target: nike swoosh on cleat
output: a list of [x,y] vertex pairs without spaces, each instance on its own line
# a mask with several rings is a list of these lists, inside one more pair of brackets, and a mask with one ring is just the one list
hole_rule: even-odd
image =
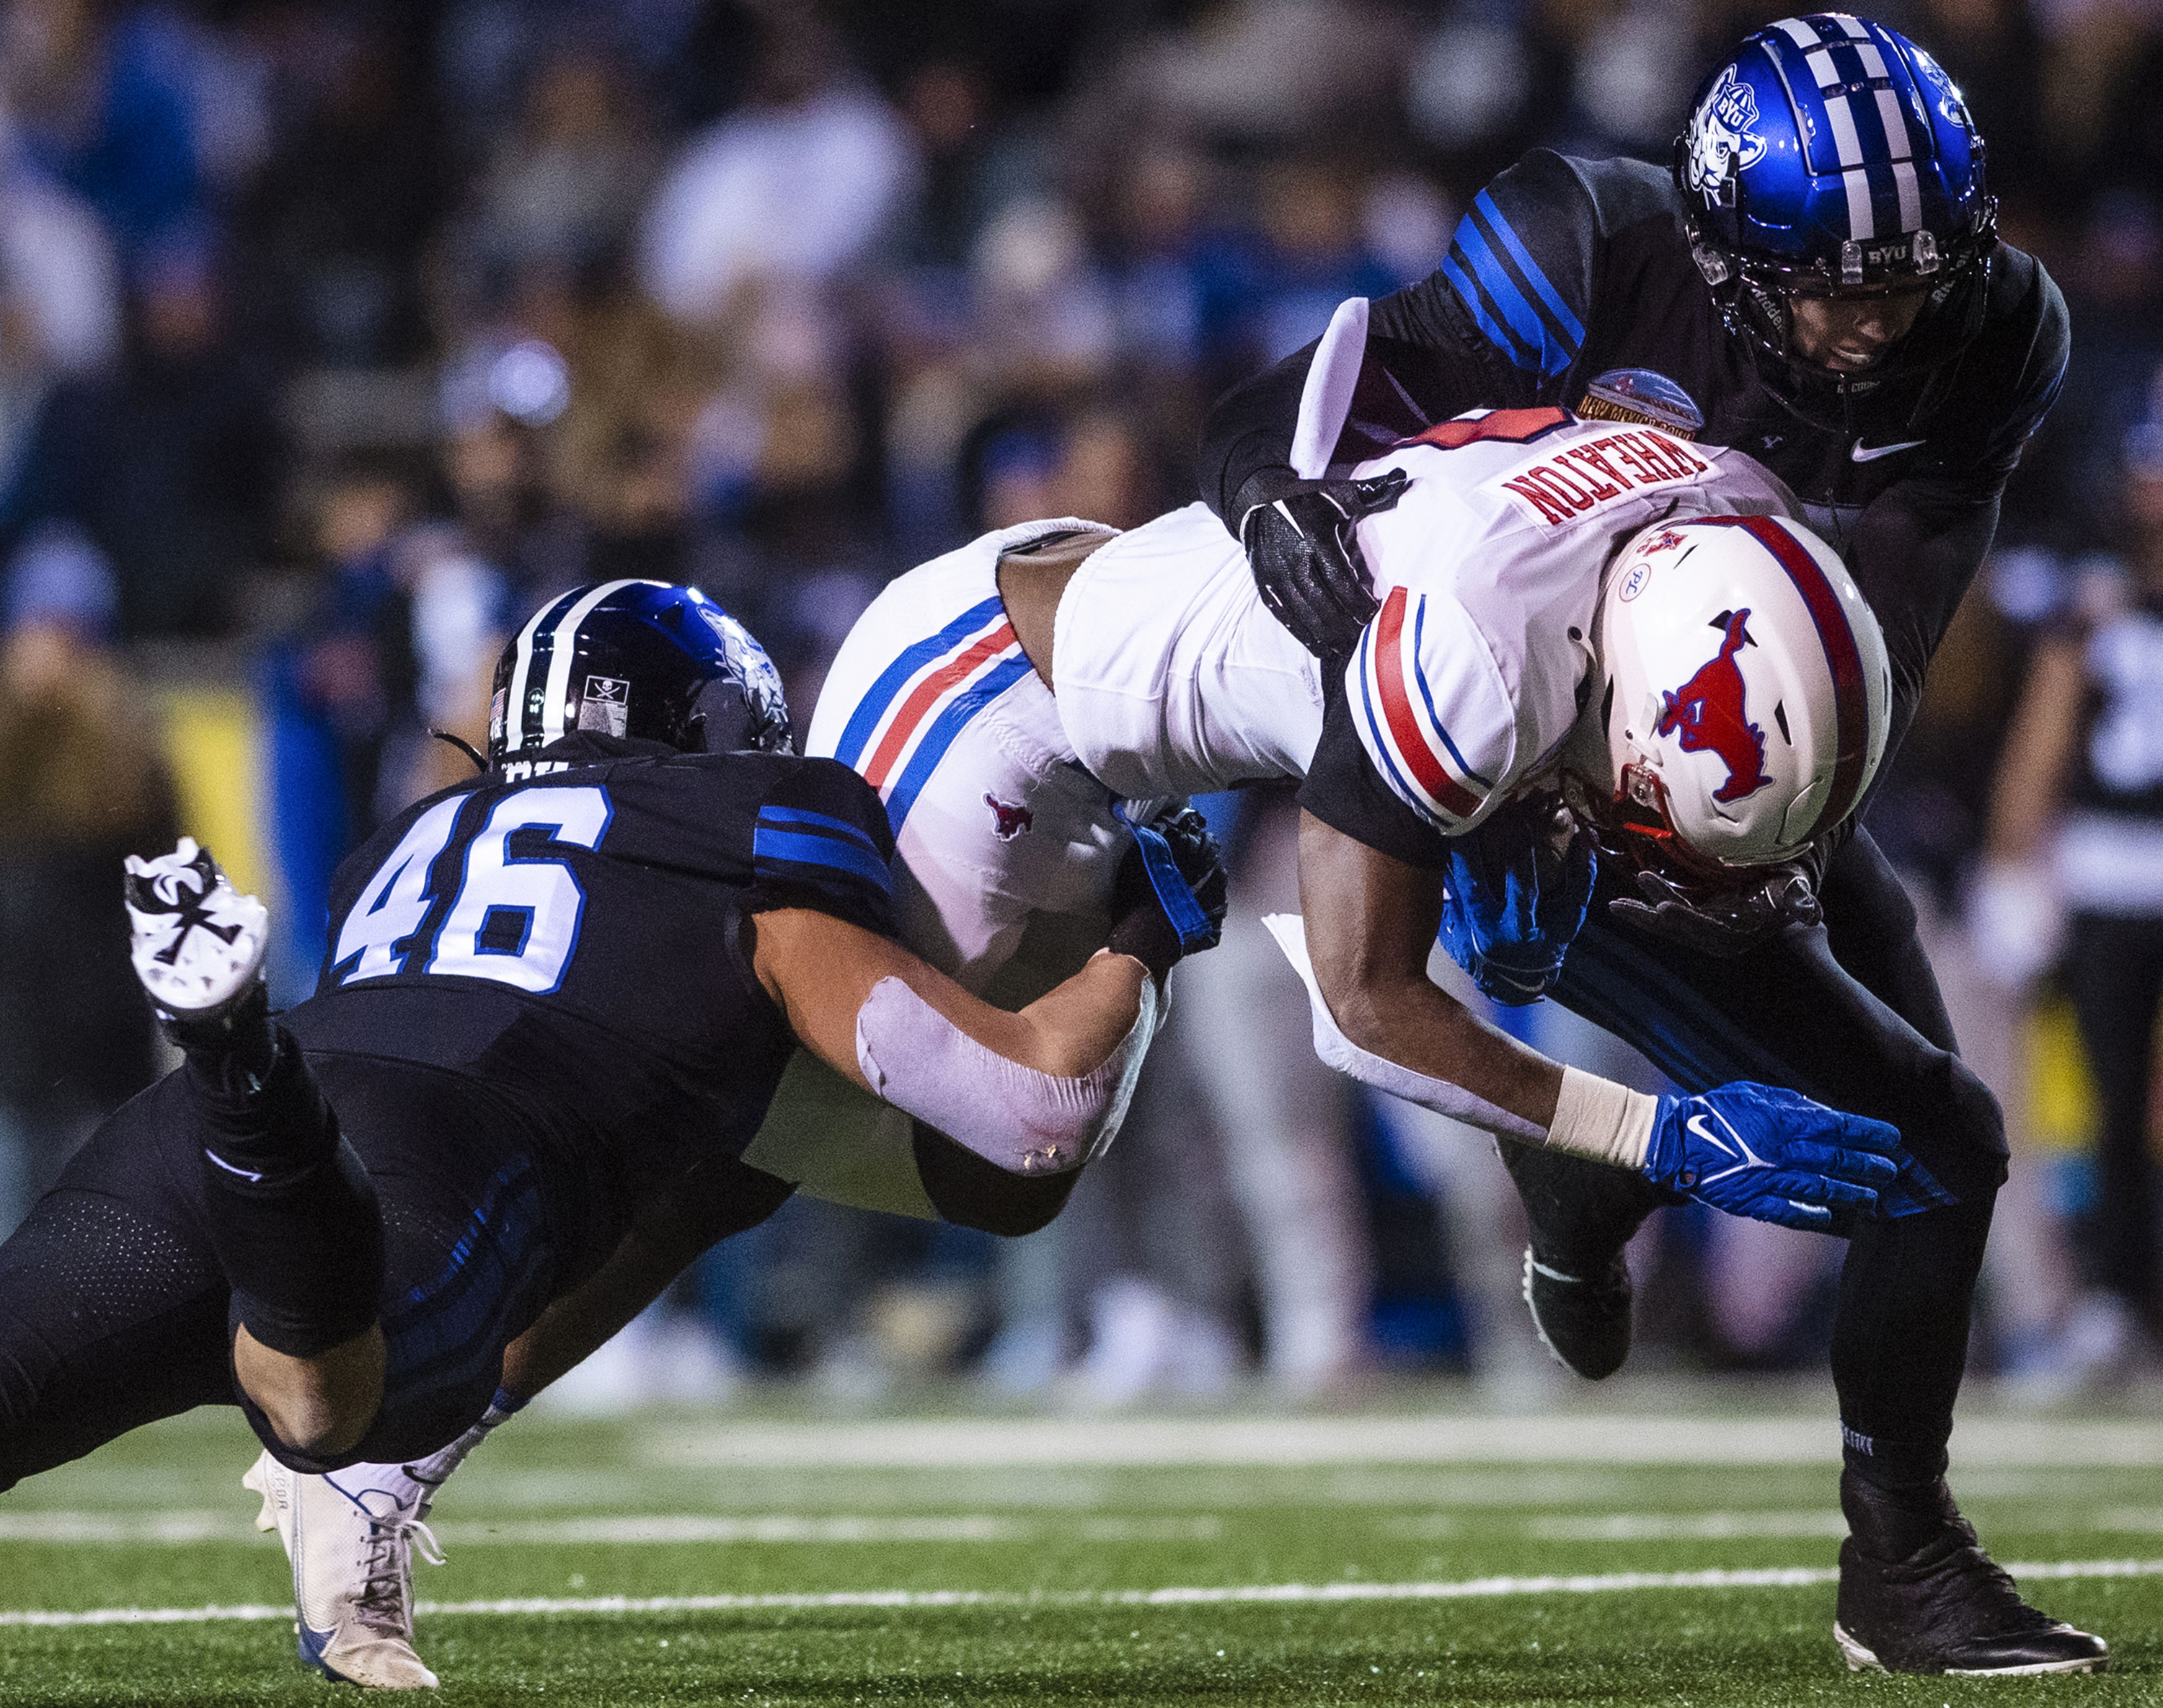
[[1906,450],[1919,448],[1927,443],[1927,440],[1905,441],[1879,446],[1868,446],[1859,439],[1853,443],[1851,450],[1851,461],[1860,464],[1872,461]]

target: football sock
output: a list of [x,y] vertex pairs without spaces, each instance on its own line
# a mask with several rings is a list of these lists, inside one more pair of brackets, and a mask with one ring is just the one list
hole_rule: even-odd
[[233,1315],[263,1346],[295,1357],[311,1357],[354,1338],[375,1320],[383,1264],[383,1235],[374,1190],[293,1039],[277,1028],[268,1071],[259,1076],[243,1066],[238,1050],[194,1050],[183,1070],[202,1124],[205,1213],[211,1243],[233,1293]]
[[161,1030],[185,1054],[191,1071],[216,1087],[228,1100],[242,1099],[268,1079],[275,1066],[278,1050],[278,1030],[272,1020],[265,988],[259,982],[229,1012],[209,1019],[186,1019],[160,1014]]
[[412,1507],[415,1517],[427,1518],[438,1490],[469,1454],[497,1427],[524,1407],[525,1400],[499,1388],[483,1417],[450,1444],[426,1457],[398,1464],[356,1464],[333,1474],[341,1486],[388,1488],[401,1503]]

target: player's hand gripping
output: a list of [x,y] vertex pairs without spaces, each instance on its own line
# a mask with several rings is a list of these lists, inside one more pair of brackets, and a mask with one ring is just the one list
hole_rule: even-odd
[[1558,982],[1569,946],[1584,923],[1597,872],[1594,837],[1556,797],[1532,798],[1507,803],[1475,830],[1450,841],[1439,940],[1482,992],[1505,1005],[1525,1005],[1544,997]]
[[1738,1081],[1697,1096],[1660,1098],[1643,1173],[1656,1184],[1684,1192],[1731,1213],[1803,1229],[1829,1230],[1841,1210],[1890,1219],[1953,1201],[1903,1146],[1895,1127],[1834,1110],[1789,1090]]
[[1623,923],[1709,956],[1728,960],[1759,946],[1793,925],[1814,926],[1821,921],[1822,911],[1808,866],[1799,861],[1752,869],[1748,882],[1731,888],[1683,888],[1649,869],[1635,875],[1640,899],[1620,898],[1608,903],[1610,915]]
[[1217,946],[1228,906],[1228,880],[1220,849],[1201,814],[1187,804],[1166,810],[1144,826],[1126,820],[1123,802],[1114,809],[1135,837],[1118,869],[1113,905],[1113,925],[1106,946],[1140,960],[1160,979],[1181,956]]
[[1286,466],[1260,469],[1244,482],[1232,505],[1237,531],[1263,600],[1277,620],[1312,652],[1324,658],[1348,653],[1380,606],[1354,530],[1359,518],[1393,507],[1408,482],[1402,470],[1394,469],[1369,479],[1302,479]]

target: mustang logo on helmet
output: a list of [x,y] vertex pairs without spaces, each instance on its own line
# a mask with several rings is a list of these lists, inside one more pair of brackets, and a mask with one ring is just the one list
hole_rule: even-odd
[[1729,778],[1712,796],[1722,804],[1741,799],[1773,782],[1764,768],[1765,738],[1762,729],[1747,718],[1745,680],[1735,658],[1747,639],[1746,626],[1750,612],[1746,609],[1731,613],[1719,651],[1678,690],[1664,691],[1657,733],[1663,736],[1679,731],[1679,744],[1684,752],[1708,751],[1716,754],[1728,768]]
[[1687,169],[1692,188],[1704,193],[1714,193],[1730,175],[1754,165],[1763,155],[1767,144],[1752,128],[1760,119],[1754,91],[1729,67],[1694,115],[1688,133]]

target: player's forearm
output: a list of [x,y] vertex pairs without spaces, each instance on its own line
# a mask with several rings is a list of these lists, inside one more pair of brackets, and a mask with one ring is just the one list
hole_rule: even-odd
[[1361,1049],[1418,1074],[1457,1086],[1482,1101],[1537,1129],[1551,1128],[1563,1082],[1561,1066],[1479,1019],[1422,974],[1416,979],[1343,979],[1333,991],[1317,960],[1317,971],[1339,1028]]
[[1441,874],[1406,865],[1346,836],[1310,812],[1301,812],[1301,891],[1306,920],[1306,946],[1317,988],[1338,1030],[1358,1049],[1427,1078],[1456,1087],[1504,1118],[1499,1129],[1546,1129],[1552,1120],[1561,1085],[1560,1067],[1476,1018],[1427,977],[1426,966],[1441,917]]
[[1203,500],[1236,532],[1239,520],[1233,512],[1235,496],[1244,482],[1260,469],[1288,464],[1302,389],[1317,345],[1312,343],[1272,367],[1238,383],[1218,399],[1205,422],[1198,461],[1199,486]]

